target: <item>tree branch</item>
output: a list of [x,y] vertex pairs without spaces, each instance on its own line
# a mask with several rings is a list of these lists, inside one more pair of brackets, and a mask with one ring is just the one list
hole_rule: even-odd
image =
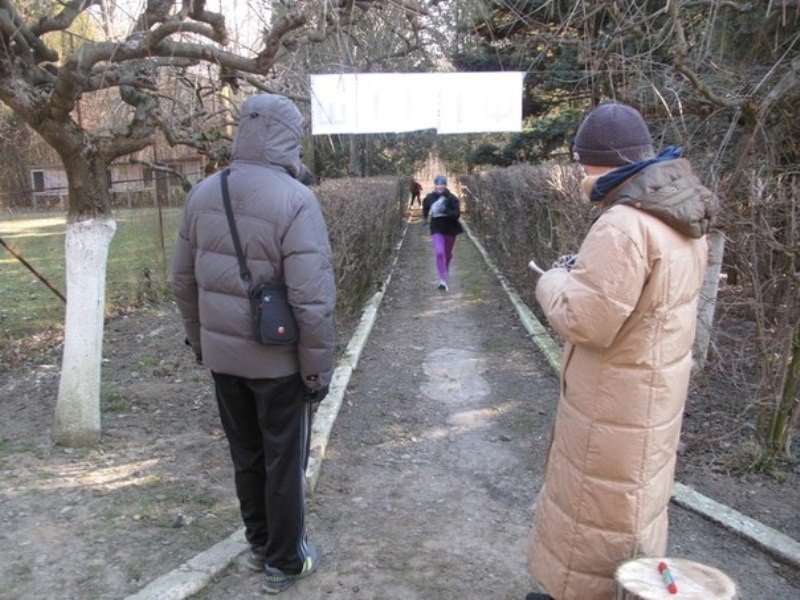
[[42,61],[54,61],[58,60],[58,54],[46,46],[27,26],[17,12],[14,3],[4,0],[0,0],[0,26],[3,32],[12,42],[12,50],[16,55],[25,57],[33,51],[35,64]]
[[307,18],[303,15],[293,12],[289,12],[281,18],[269,34],[264,37],[264,49],[257,56],[255,60],[257,68],[257,72],[264,73],[274,62],[275,58],[283,44],[285,39],[290,33],[303,27],[307,22]]
[[154,142],[156,128],[160,121],[161,115],[157,97],[152,94],[144,92],[130,86],[120,86],[120,96],[122,100],[134,108],[134,113],[125,131],[102,139],[98,140],[99,152],[106,157],[109,163],[116,158],[142,150]]
[[189,21],[173,20],[163,24],[143,38],[142,46],[146,48],[155,46],[163,40],[174,34],[188,33],[202,36],[223,46],[228,42],[223,31],[223,38],[210,26],[197,22]]
[[63,9],[54,17],[42,16],[37,23],[31,27],[31,32],[37,37],[49,32],[69,29],[77,16],[91,6],[96,5],[101,5],[101,0],[71,0],[63,4]]
[[775,104],[791,91],[795,95],[789,99],[789,105],[796,105],[798,98],[798,80],[800,80],[800,57],[795,57],[792,61],[789,69],[778,82],[763,99],[758,107],[759,120],[765,121],[769,113]]
[[205,10],[206,0],[183,0],[183,12],[195,20],[200,22],[207,23],[215,33],[215,37],[211,39],[216,39],[221,45],[226,46],[229,41],[224,16],[218,13]]
[[676,40],[673,50],[674,61],[673,68],[688,79],[697,91],[713,104],[719,107],[734,108],[745,108],[748,102],[748,98],[732,99],[726,98],[715,93],[701,81],[697,73],[688,67],[685,62],[688,51],[688,47],[682,22],[680,16],[681,3],[677,0],[673,0],[668,6],[670,16],[673,24]]

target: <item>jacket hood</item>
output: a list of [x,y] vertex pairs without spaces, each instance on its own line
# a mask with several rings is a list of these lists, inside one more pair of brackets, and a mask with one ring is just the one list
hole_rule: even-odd
[[651,165],[624,182],[609,194],[609,205],[623,204],[631,206],[651,214],[672,228],[688,237],[697,239],[708,233],[711,227],[718,205],[716,196],[701,183],[699,179],[692,171],[689,162],[685,159],[675,159]]
[[298,177],[301,168],[300,145],[302,134],[302,116],[293,102],[284,96],[265,93],[252,96],[242,104],[239,126],[232,145],[232,159],[282,167],[294,177]]

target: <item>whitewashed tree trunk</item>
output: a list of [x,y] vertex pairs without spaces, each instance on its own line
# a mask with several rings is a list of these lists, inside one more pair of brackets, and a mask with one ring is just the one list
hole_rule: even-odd
[[104,318],[106,269],[109,247],[116,229],[116,222],[111,218],[72,221],[68,223],[65,242],[67,298],[63,355],[53,434],[56,443],[71,447],[88,446],[98,442],[101,433],[100,412],[100,383]]
[[704,282],[700,294],[697,317],[696,335],[693,347],[693,352],[695,368],[699,370],[705,366],[713,327],[713,323],[719,286],[719,280],[723,260],[725,241],[724,235],[717,229],[708,234],[709,253]]

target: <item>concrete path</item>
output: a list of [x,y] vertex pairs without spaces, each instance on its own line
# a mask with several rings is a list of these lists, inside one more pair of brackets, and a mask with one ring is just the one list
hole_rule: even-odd
[[[335,375],[331,392],[316,414],[309,471],[309,529],[313,540],[321,543],[323,559],[319,572],[284,594],[282,598],[521,598],[533,588],[525,571],[524,548],[531,508],[543,466],[552,411],[556,401],[559,348],[494,268],[479,245],[462,236],[457,245],[450,293],[443,297],[435,291],[435,272],[426,230],[418,223],[410,224],[393,273],[383,290],[373,297]],[[670,553],[721,568],[736,580],[743,598],[799,598],[800,544],[676,484],[672,514]],[[260,597],[258,576],[247,572],[238,559],[246,547],[241,530],[128,598],[138,599],[178,599],[194,596],[201,599]],[[400,454],[369,432],[394,434],[410,442]],[[436,369],[439,364],[468,365],[453,379]],[[395,395],[395,402],[385,403],[385,395]],[[371,504],[383,502],[382,511]]]

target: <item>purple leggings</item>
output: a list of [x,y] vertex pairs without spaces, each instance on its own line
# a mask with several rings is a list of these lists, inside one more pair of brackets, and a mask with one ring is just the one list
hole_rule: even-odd
[[452,235],[446,235],[438,233],[433,233],[432,238],[436,260],[436,264],[440,280],[447,282],[448,280],[449,266],[452,259],[453,249],[456,240],[456,236]]

